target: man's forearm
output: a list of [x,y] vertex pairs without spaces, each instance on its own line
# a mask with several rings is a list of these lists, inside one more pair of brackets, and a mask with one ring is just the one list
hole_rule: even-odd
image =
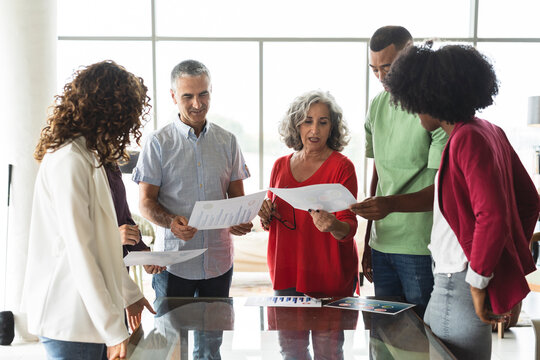
[[394,195],[386,196],[389,201],[390,212],[421,212],[430,211],[433,209],[434,193],[434,185],[432,185],[427,187],[420,191],[414,193]]
[[170,228],[172,219],[176,216],[168,212],[158,203],[154,201],[150,200],[142,200],[140,204],[140,209],[143,216],[155,224],[162,227],[166,228]]

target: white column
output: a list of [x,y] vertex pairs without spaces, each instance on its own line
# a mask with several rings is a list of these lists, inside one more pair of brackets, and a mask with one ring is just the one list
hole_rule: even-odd
[[[45,125],[48,107],[52,104],[56,88],[56,43],[57,39],[56,8],[56,0],[0,0],[0,80],[0,107],[1,111],[0,146],[0,227],[0,310],[10,310],[15,314],[16,340],[27,340],[35,338],[27,334],[25,316],[19,312],[23,282],[27,257],[28,233],[34,183],[39,164],[32,157],[41,128]],[[7,164],[13,164],[13,170],[11,188],[11,205],[7,209]]]

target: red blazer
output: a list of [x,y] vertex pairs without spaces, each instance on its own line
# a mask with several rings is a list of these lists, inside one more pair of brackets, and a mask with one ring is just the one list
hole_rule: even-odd
[[475,272],[484,276],[494,275],[489,284],[487,290],[493,311],[500,314],[509,311],[517,303],[523,299],[530,290],[524,276],[536,269],[529,247],[529,242],[539,215],[540,207],[538,194],[533,183],[505,135],[502,129],[484,120],[476,118],[468,123],[457,123],[444,150],[441,161],[439,180],[439,202],[442,213],[455,233],[469,261],[469,265]]

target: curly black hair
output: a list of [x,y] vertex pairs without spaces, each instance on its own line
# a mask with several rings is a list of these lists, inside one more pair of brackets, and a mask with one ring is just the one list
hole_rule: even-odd
[[130,134],[138,144],[142,135],[140,131],[143,121],[147,121],[151,107],[143,79],[134,75],[110,59],[85,67],[74,74],[73,80],[65,85],[63,95],[56,95],[56,102],[47,121],[47,125],[42,129],[40,139],[33,156],[40,162],[48,151],[53,152],[74,139],[81,136],[85,137],[88,150],[96,152],[100,165],[110,165],[115,164],[120,160],[130,160],[126,148],[131,141]]
[[473,47],[464,45],[448,45],[436,50],[431,50],[431,43],[427,42],[424,46],[411,46],[403,51],[394,62],[383,82],[386,90],[390,92],[394,103],[410,113],[428,114],[435,118],[453,124],[457,122],[469,122],[474,116],[476,111],[492,104],[493,98],[498,92],[498,82],[493,67],[486,57]]

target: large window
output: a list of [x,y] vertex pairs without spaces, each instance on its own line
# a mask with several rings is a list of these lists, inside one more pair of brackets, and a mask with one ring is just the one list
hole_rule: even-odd
[[539,70],[534,67],[540,60],[540,28],[536,25],[535,16],[540,10],[537,0],[459,0],[453,1],[433,0],[369,2],[338,0],[331,3],[311,0],[286,1],[212,0],[197,3],[181,0],[124,0],[106,1],[58,0],[58,90],[77,67],[105,59],[113,59],[144,79],[149,87],[154,109],[152,121],[144,128],[145,134],[168,123],[175,114],[169,91],[169,72],[178,61],[190,58],[202,60],[212,72],[213,90],[209,119],[236,133],[253,177],[244,183],[248,193],[267,187],[272,165],[276,158],[292,152],[280,142],[277,125],[292,100],[305,91],[318,88],[330,91],[343,109],[352,137],[344,152],[356,164],[359,183],[359,197],[366,191],[370,165],[364,159],[363,120],[368,101],[383,88],[368,69],[367,41],[375,29],[386,24],[401,24],[407,27],[418,42],[434,37],[439,42],[457,42],[474,44],[494,62],[501,84],[501,89],[495,103],[480,115],[504,128],[531,173],[534,168],[534,147],[540,143],[540,130],[526,127],[527,96],[540,95]]

